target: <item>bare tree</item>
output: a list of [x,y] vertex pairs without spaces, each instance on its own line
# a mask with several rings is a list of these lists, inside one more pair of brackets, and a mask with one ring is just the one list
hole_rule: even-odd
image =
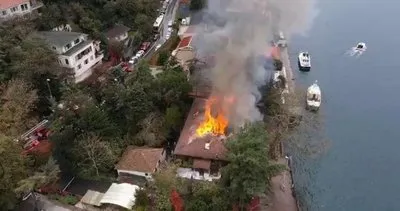
[[89,134],[83,136],[77,141],[75,147],[74,145],[74,150],[77,156],[78,162],[78,170],[80,174],[87,177],[90,176],[100,176],[102,172],[107,172],[111,169],[116,159],[115,153],[112,149],[109,143],[103,140],[98,136],[94,134]]

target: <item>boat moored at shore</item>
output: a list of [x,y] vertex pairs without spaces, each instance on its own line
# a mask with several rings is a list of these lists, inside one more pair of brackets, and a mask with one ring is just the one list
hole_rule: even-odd
[[300,71],[306,71],[306,72],[310,71],[311,67],[311,58],[308,52],[300,52],[298,56],[298,66]]

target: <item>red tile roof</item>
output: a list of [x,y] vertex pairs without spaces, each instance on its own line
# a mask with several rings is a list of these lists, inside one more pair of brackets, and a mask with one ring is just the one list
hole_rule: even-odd
[[[222,139],[217,137],[211,136],[207,136],[199,138],[193,138],[193,135],[203,116],[203,112],[200,111],[203,110],[206,100],[206,99],[195,98],[191,109],[186,120],[184,127],[181,132],[181,134],[175,149],[174,152],[175,155],[186,156],[190,157],[207,159],[212,160],[226,160],[226,153],[227,151],[224,144],[226,140],[220,140]],[[205,144],[209,142],[210,144],[209,149],[205,149]],[[195,115],[198,111],[200,114]]]
[[163,149],[161,148],[140,148],[132,146],[128,146],[117,165],[116,164],[116,169],[120,170],[131,171],[146,172],[150,173],[154,172],[158,164],[158,163],[162,157]]
[[183,48],[189,46],[190,46],[190,44],[192,40],[192,36],[186,36],[188,37],[184,37],[180,42],[178,46],[178,50],[179,48]]
[[29,3],[29,1],[27,0],[0,0],[0,10],[4,10],[12,7],[19,6],[21,4],[25,3]]

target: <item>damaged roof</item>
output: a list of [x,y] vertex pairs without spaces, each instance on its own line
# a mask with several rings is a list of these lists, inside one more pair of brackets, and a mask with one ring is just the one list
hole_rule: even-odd
[[[212,160],[226,160],[226,154],[227,150],[224,144],[226,139],[223,139],[219,137],[211,136],[207,136],[199,138],[194,138],[195,131],[198,126],[202,120],[202,118],[204,115],[204,107],[207,99],[196,98],[193,103],[190,111],[187,118],[174,152],[175,155],[186,156],[197,158],[200,158]],[[209,143],[209,147],[205,147],[206,143]]]

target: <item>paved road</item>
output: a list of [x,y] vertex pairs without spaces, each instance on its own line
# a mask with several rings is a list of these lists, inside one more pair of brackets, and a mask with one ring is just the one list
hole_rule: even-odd
[[160,35],[160,37],[157,41],[153,43],[149,50],[145,53],[144,58],[148,58],[151,57],[155,50],[155,47],[159,44],[163,44],[167,41],[166,37],[168,30],[168,22],[171,20],[175,20],[177,10],[179,5],[179,1],[177,0],[171,0],[167,8],[164,19],[163,24]]

